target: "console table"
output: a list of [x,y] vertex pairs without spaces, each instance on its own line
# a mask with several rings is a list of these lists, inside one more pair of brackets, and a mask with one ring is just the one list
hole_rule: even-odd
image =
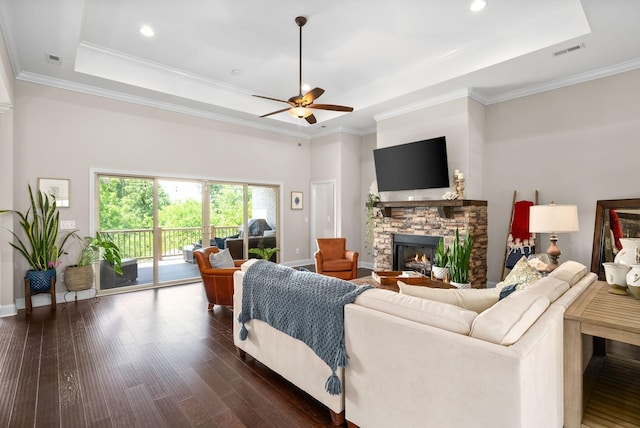
[[640,302],[632,296],[622,296],[609,293],[607,282],[598,281],[591,285],[565,312],[564,321],[564,428],[570,428],[586,426],[637,426],[640,422],[640,411],[636,405],[628,406],[629,403],[637,402],[637,396],[626,391],[629,382],[640,377],[640,362],[613,357],[594,358],[596,371],[592,384],[593,392],[583,409],[585,390],[584,385],[588,383],[583,378],[582,335],[588,335],[640,346]]

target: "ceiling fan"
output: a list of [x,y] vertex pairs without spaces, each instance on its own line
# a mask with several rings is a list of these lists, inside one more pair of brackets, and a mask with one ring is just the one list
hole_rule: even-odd
[[286,103],[290,105],[289,107],[260,116],[261,118],[286,111],[298,118],[304,118],[310,124],[316,123],[317,121],[311,109],[327,110],[347,112],[352,112],[354,108],[345,106],[329,104],[316,104],[313,102],[324,93],[324,89],[317,87],[309,91],[303,95],[302,92],[302,28],[307,22],[307,17],[299,16],[294,19],[299,28],[299,93],[289,98],[287,101],[279,99],[258,95],[253,96],[265,99]]

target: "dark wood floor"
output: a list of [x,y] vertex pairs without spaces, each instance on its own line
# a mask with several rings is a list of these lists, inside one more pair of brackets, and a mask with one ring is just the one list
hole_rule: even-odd
[[232,341],[232,310],[218,307],[208,313],[202,285],[198,283],[110,296],[61,305],[53,313],[48,306],[34,308],[31,317],[26,317],[23,309],[14,317],[0,318],[0,426],[19,427],[317,427],[331,426],[329,413],[326,408],[250,357],[245,361],[238,356]]

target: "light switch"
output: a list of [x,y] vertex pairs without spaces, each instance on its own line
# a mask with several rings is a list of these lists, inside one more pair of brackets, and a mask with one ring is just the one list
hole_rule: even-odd
[[63,230],[71,230],[76,228],[76,224],[75,220],[62,220],[64,221],[60,221],[60,229]]

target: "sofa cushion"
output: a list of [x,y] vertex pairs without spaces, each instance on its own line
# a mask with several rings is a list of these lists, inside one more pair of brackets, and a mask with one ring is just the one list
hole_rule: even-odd
[[411,285],[398,281],[400,293],[454,305],[458,307],[480,313],[490,307],[498,301],[499,290],[495,288],[481,289],[442,289]]
[[587,267],[578,262],[572,261],[566,261],[559,266],[548,275],[554,277],[566,282],[571,286],[574,286],[581,278],[587,274]]
[[449,304],[396,293],[388,290],[380,289],[371,289],[364,292],[356,298],[355,303],[362,306],[413,321],[457,333],[468,335],[473,321],[478,313]]
[[534,267],[530,266],[525,256],[523,256],[516,264],[512,270],[502,282],[497,285],[497,288],[501,288],[510,285],[517,284],[516,289],[520,290],[525,288],[542,277],[541,273],[537,271]]
[[470,336],[490,342],[507,346],[516,342],[551,304],[548,297],[526,290],[516,291],[506,298],[501,300],[478,316],[473,322]]
[[337,259],[335,260],[327,260],[323,262],[322,269],[323,271],[332,272],[336,272],[352,270],[353,266],[353,262],[347,259]]
[[211,267],[214,268],[224,269],[225,268],[234,268],[235,266],[233,259],[227,248],[217,253],[211,253],[209,257]]
[[557,278],[548,276],[541,279],[525,289],[532,294],[547,297],[552,304],[554,302],[570,288],[568,283]]

